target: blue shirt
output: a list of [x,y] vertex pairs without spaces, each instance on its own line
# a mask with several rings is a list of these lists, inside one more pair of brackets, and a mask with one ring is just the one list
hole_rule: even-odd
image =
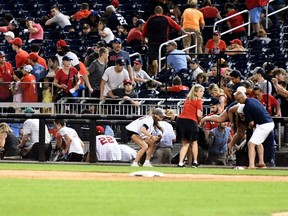
[[220,131],[218,127],[210,130],[214,133],[214,141],[210,149],[209,150],[210,153],[219,154],[224,154],[227,150],[227,145],[230,134],[230,128],[228,127],[227,126],[223,132]]
[[[175,49],[169,54],[173,54],[167,56],[167,64],[172,66],[171,67],[177,72],[184,68],[187,68],[187,58],[184,51]],[[179,54],[181,55],[176,55]]]
[[245,102],[245,105],[243,110],[245,115],[246,121],[249,122],[254,121],[254,124],[257,125],[257,124],[259,125],[267,123],[273,122],[273,120],[269,113],[268,113],[264,107],[257,99],[253,98],[247,98]]
[[36,82],[38,82],[46,76],[46,68],[45,70],[44,66],[41,65],[37,63],[37,65],[36,63],[33,67],[33,71],[32,69],[31,74],[33,74],[35,76],[36,80]]

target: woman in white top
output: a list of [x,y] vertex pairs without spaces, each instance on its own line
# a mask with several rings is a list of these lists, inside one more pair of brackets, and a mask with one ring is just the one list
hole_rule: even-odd
[[100,20],[98,24],[98,33],[102,40],[104,40],[106,44],[109,44],[111,40],[112,41],[115,37],[115,36],[110,28],[106,27],[106,26],[103,20]]
[[66,161],[82,161],[83,156],[84,152],[84,144],[80,138],[79,137],[77,133],[73,128],[67,127],[66,128],[65,123],[63,119],[58,119],[54,120],[54,127],[58,132],[61,136],[65,142],[66,145],[61,145],[63,144],[62,139],[58,139],[56,144],[56,148],[58,148],[62,149],[62,153],[63,157]]
[[155,150],[155,146],[157,141],[159,140],[159,136],[153,136],[152,133],[153,132],[155,127],[156,127],[162,131],[162,128],[159,126],[158,121],[161,121],[165,115],[164,111],[160,108],[155,108],[157,109],[154,109],[151,115],[144,116],[137,119],[133,121],[129,124],[126,126],[127,132],[128,137],[130,137],[132,141],[139,145],[140,149],[137,153],[137,154],[134,161],[131,166],[139,166],[138,164],[141,158],[144,154],[146,151],[146,159],[143,165],[143,166],[150,167],[152,166],[150,162],[151,157]]

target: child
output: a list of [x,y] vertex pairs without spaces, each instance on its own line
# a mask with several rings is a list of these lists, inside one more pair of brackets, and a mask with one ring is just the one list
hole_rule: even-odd
[[[52,90],[51,85],[49,81],[49,77],[45,77],[43,81],[44,81],[43,84],[43,88],[44,86],[42,93],[42,98],[43,96],[42,102],[47,103],[52,103],[52,99],[53,95],[52,94]],[[51,108],[43,108],[42,112],[45,113],[51,113]]]
[[22,70],[16,70],[15,72],[14,70],[13,78],[15,82],[14,85],[15,83],[14,87],[11,82],[11,86],[10,89],[13,95],[13,102],[20,103],[18,102],[22,102],[22,91],[20,87],[20,81],[23,76],[22,72],[20,71]]

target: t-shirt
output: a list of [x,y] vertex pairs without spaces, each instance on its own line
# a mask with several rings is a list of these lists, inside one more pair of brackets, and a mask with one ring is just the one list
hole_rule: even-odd
[[[4,63],[3,67],[0,67],[0,79],[2,79],[0,86],[0,99],[4,100],[10,97],[11,95],[11,91],[9,90],[10,84],[13,80],[13,76],[14,72],[12,66],[9,62],[4,62]],[[1,83],[4,82],[6,83]]]
[[217,14],[219,13],[218,9],[215,7],[208,6],[206,7],[200,8],[199,11],[201,11],[203,14],[204,18],[217,18]]
[[98,160],[103,161],[120,161],[122,157],[121,156],[121,150],[118,144],[118,143],[114,137],[107,135],[97,135],[96,138],[96,151]]
[[197,110],[201,110],[202,112],[203,108],[202,103],[202,99],[193,99],[195,100],[186,99],[186,101],[184,103],[182,111],[179,116],[179,118],[189,119],[195,121],[197,123],[198,123],[197,112]]
[[[73,76],[78,74],[78,72],[76,68],[72,67],[70,69],[70,76],[69,73],[67,74],[63,72],[63,69],[58,70],[55,76],[56,77],[54,78],[58,80],[60,85],[63,84],[64,84],[68,87],[64,90],[66,93],[69,93],[69,90],[73,88]],[[69,79],[68,81],[67,83],[67,79]],[[69,77],[67,76],[69,75]]]
[[46,75],[46,68],[45,70],[44,66],[41,65],[37,63],[33,66],[33,71],[32,69],[31,74],[33,74],[35,76],[36,80],[36,82],[38,82],[43,79]]
[[144,127],[145,127],[148,132],[148,133],[152,133],[154,130],[154,120],[152,116],[148,115],[139,118],[133,121],[129,124],[126,127],[127,130],[134,132],[138,134],[143,138],[146,138],[147,136],[141,132],[141,128]]
[[226,45],[225,41],[224,41],[220,39],[220,41],[218,45],[219,46],[216,46],[213,39],[209,39],[207,42],[205,47],[209,49],[209,53],[211,54],[212,53],[219,53],[219,51],[225,51],[226,49]]
[[16,54],[15,58],[16,66],[16,68],[19,68],[29,63],[28,62],[29,55],[25,50],[21,50]]
[[91,87],[95,90],[100,90],[100,86],[102,77],[104,73],[106,66],[106,64],[105,63],[101,63],[97,58],[96,60],[94,60],[88,68],[89,73],[90,73],[88,77]]
[[[30,135],[29,140],[30,138],[31,144],[33,144],[39,142],[39,119],[27,119],[23,124],[23,134],[26,135]],[[47,126],[45,124],[45,142],[46,144],[50,143],[51,139]]]
[[37,29],[38,31],[35,33],[29,33],[29,40],[43,40],[44,32],[42,26],[38,23],[34,23],[33,22],[32,27]]
[[[243,24],[244,24],[244,20],[242,15],[240,13],[239,15],[229,18],[231,19],[226,20],[227,24],[229,21],[231,25],[231,28],[234,28]],[[242,27],[241,27],[233,31],[233,33],[243,32],[245,31],[246,33],[246,30],[244,26]],[[237,13],[239,13],[235,10],[231,11],[226,14],[226,17],[232,16],[233,15]]]
[[185,9],[182,15],[183,23],[183,27],[184,29],[188,28],[193,29],[197,31],[200,31],[200,24],[205,24],[204,19],[204,17],[201,11],[198,10],[193,8],[188,8],[186,9]]
[[125,96],[129,96],[131,98],[137,98],[138,96],[138,94],[137,93],[133,91],[129,94],[126,93],[124,88],[118,88],[113,90],[112,91],[112,92],[114,95],[119,97],[122,98]]
[[34,75],[30,74],[29,74],[25,76],[21,79],[20,87],[22,91],[22,102],[38,102],[38,93],[36,83],[36,79]]
[[72,153],[73,152],[79,154],[83,154],[82,142],[79,137],[77,133],[73,128],[67,127],[63,127],[58,131],[61,136],[62,136],[65,141],[66,145],[68,143],[65,137],[66,134],[70,137],[71,141],[70,148],[69,146],[68,154]]
[[172,55],[168,55],[167,58],[167,63],[169,66],[170,64],[172,68],[175,69],[176,72],[178,72],[182,69],[187,68],[187,56],[186,56],[184,51],[175,49],[170,54]]
[[[133,40],[133,45],[141,45],[142,36],[142,32],[136,28],[132,28],[129,32],[127,38],[127,42],[128,44],[132,42]],[[131,43],[130,45],[132,45]]]

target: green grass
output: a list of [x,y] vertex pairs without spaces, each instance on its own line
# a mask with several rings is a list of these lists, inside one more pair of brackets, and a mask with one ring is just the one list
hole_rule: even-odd
[[[0,178],[0,191],[1,197],[0,201],[1,211],[1,215],[25,215],[29,216],[38,215],[44,216],[49,215],[76,215],[91,216],[89,215],[106,216],[135,216],[152,216],[156,215],[171,216],[193,215],[202,216],[218,215],[223,216],[229,215],[230,216],[257,215],[262,216],[269,215],[273,212],[284,211],[288,211],[288,201],[287,197],[288,186],[287,182],[180,182],[146,181],[126,181],[65,180],[22,179]],[[120,172],[125,173],[148,169],[124,166],[73,165],[35,164],[0,163],[0,172],[5,169],[26,170],[47,170],[97,172]],[[149,169],[165,173],[178,173],[217,174],[232,175],[243,174],[247,175],[251,174],[256,175],[276,175],[287,176],[287,171],[283,170],[244,170],[222,169],[195,169],[187,168],[183,169],[167,167],[155,167]]]

